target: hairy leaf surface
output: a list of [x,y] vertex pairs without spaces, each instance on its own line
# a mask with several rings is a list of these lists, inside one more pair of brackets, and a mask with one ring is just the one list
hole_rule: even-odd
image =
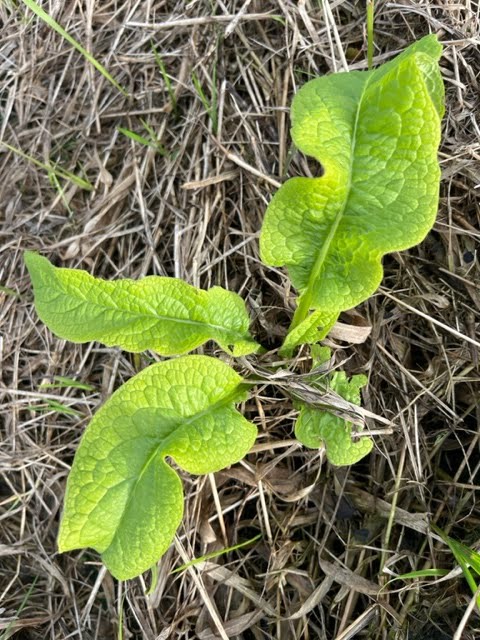
[[59,337],[81,343],[93,340],[101,341],[108,346],[118,346],[128,351],[139,352],[150,349],[165,356],[183,354],[196,348],[210,339],[214,340],[226,351],[236,356],[245,355],[256,351],[259,347],[249,335],[249,318],[243,301],[237,294],[216,286],[207,291],[198,289],[179,279],[156,276],[149,276],[137,281],[126,279],[114,281],[107,281],[93,277],[85,271],[73,269],[56,268],[45,258],[33,252],[26,252],[25,259],[33,283],[36,309],[42,321]]
[[84,547],[92,547],[102,554],[103,561],[114,576],[120,579],[132,578],[152,566],[168,548],[183,515],[183,495],[180,477],[164,460],[169,455],[181,469],[194,474],[214,472],[241,459],[255,442],[256,428],[235,409],[234,404],[246,398],[245,385],[238,374],[221,361],[204,356],[193,355],[155,364],[147,368],[120,387],[96,414],[86,430],[79,447],[68,479],[64,511],[59,537],[59,547],[61,552]]
[[[307,447],[315,449],[324,445],[327,457],[332,464],[342,466],[354,464],[368,454],[374,445],[370,437],[362,437],[353,442],[352,437],[352,424],[333,414],[302,403],[295,427],[295,434],[298,440]],[[348,381],[345,372],[341,371],[331,375],[329,383],[331,388],[347,401],[359,405],[361,400],[360,393],[360,388],[366,384],[367,378],[362,375],[355,375]]]
[[434,223],[438,201],[440,172],[437,157],[440,134],[440,120],[443,114],[443,86],[438,64],[442,48],[435,36],[428,36],[410,47],[392,61],[373,71],[334,74],[313,80],[299,90],[292,104],[292,137],[298,148],[323,164],[325,174],[319,178],[291,178],[278,190],[267,210],[260,240],[262,260],[271,266],[286,266],[293,283],[300,293],[298,308],[291,327],[293,331],[304,322],[310,309],[316,310],[316,318],[301,330],[298,339],[290,337],[290,343],[316,339],[311,325],[326,326],[332,317],[368,298],[378,286],[382,277],[381,257],[386,253],[411,247],[422,240]]

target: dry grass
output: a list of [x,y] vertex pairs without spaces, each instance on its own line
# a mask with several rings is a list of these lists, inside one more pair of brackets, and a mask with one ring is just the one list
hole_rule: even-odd
[[[44,639],[295,639],[400,638],[435,640],[480,637],[478,611],[460,621],[472,597],[461,575],[445,581],[389,581],[392,575],[429,567],[455,568],[452,556],[427,528],[428,517],[455,538],[473,546],[480,540],[480,514],[475,497],[480,488],[479,373],[480,271],[479,267],[480,103],[479,7],[477,0],[377,2],[376,63],[380,62],[431,30],[446,44],[442,65],[448,93],[441,159],[443,175],[440,209],[435,229],[418,249],[386,258],[383,289],[343,321],[373,326],[372,336],[359,346],[332,339],[337,361],[346,360],[347,371],[370,373],[365,408],[389,421],[389,429],[375,436],[376,448],[369,458],[349,469],[334,469],[317,453],[300,448],[292,439],[293,406],[272,386],[261,388],[245,409],[259,426],[258,444],[242,464],[207,478],[185,477],[186,515],[175,544],[159,564],[158,580],[148,595],[150,576],[118,584],[104,571],[94,551],[56,554],[55,540],[67,473],[83,429],[106,396],[150,360],[94,345],[76,346],[54,338],[36,318],[21,251],[35,248],[64,265],[81,266],[101,277],[175,275],[197,285],[221,284],[241,293],[252,311],[256,334],[272,348],[277,346],[290,314],[288,282],[280,272],[265,269],[259,261],[257,237],[267,201],[284,177],[317,170],[308,160],[290,151],[288,107],[295,89],[311,76],[343,68],[365,68],[365,14],[356,1],[230,0],[88,2],[42,2],[42,6],[94,55],[128,92],[127,98],[112,86],[78,52],[24,7],[22,1],[6,0],[0,5],[1,139],[39,161],[88,178],[94,188],[90,192],[65,179],[50,180],[48,172],[0,146],[0,285],[0,289],[2,437],[0,448],[0,638]],[[262,534],[259,542],[175,574],[170,571],[188,560]],[[166,155],[128,139],[117,127],[145,134],[141,119],[153,127]],[[90,384],[93,390],[39,387],[59,374]],[[159,54],[171,83],[170,93],[151,45]],[[54,400],[77,412],[71,415],[58,411]],[[208,109],[195,85],[202,87]]]

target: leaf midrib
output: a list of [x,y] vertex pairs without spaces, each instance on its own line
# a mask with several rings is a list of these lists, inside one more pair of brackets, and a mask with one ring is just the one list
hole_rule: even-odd
[[290,331],[297,327],[308,315],[311,305],[315,283],[319,277],[332,242],[336,234],[339,225],[347,209],[350,198],[355,155],[355,150],[357,142],[357,135],[360,112],[368,86],[374,74],[372,73],[366,80],[358,103],[352,135],[352,139],[350,149],[350,159],[348,171],[348,181],[346,191],[346,196],[343,205],[334,219],[327,237],[325,241],[317,253],[313,266],[311,270],[306,289],[302,294],[299,300],[299,304],[295,312]]
[[[107,547],[100,553],[105,554],[114,542],[118,532],[120,529],[126,513],[134,495],[138,485],[150,466],[168,445],[169,441],[173,440],[178,428],[187,426],[207,415],[222,408],[235,403],[235,399],[241,397],[242,387],[246,390],[252,388],[251,384],[239,381],[238,385],[222,398],[213,404],[180,422],[172,426],[171,432],[159,443],[153,447],[134,482],[114,533]],[[166,465],[165,458],[169,454],[166,451],[162,458],[162,463]]]
[[[252,341],[249,336],[239,332],[238,330],[231,329],[210,323],[161,315],[156,312],[154,308],[150,307],[151,315],[144,313],[132,311],[127,309],[123,309],[112,304],[111,306],[83,298],[76,289],[76,294],[70,294],[65,288],[63,284],[57,279],[64,296],[80,300],[80,303],[89,306],[96,307],[105,310],[112,310],[119,311],[123,314],[138,319],[154,319],[158,321],[172,322],[189,326],[200,327],[202,328],[209,327],[225,334],[236,336],[242,340]],[[128,297],[132,297],[132,292],[124,291],[121,293]],[[141,302],[147,303],[142,300]]]

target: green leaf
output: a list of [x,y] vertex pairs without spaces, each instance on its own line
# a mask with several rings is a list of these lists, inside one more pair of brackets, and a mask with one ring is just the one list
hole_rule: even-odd
[[252,538],[236,545],[208,553],[200,557],[192,559],[192,560],[185,564],[183,564],[179,567],[175,569],[170,572],[171,575],[183,571],[188,568],[195,565],[206,561],[210,559],[216,558],[231,552],[242,548],[253,543],[262,538],[262,534],[258,534]]
[[66,415],[78,417],[82,415],[80,412],[60,402],[53,399],[47,399],[44,404],[30,405],[26,406],[25,409],[33,411],[44,412],[49,412],[54,411]]
[[89,191],[93,190],[93,186],[89,181],[79,177],[71,172],[49,163],[46,164],[25,153],[20,149],[8,144],[4,141],[0,141],[0,145],[2,145],[14,153],[25,159],[44,170],[48,173],[50,177],[60,178],[69,180],[78,186]]
[[[302,403],[300,413],[295,426],[295,435],[300,442],[310,448],[317,449],[324,445],[327,457],[332,464],[339,466],[351,465],[363,458],[370,452],[373,446],[372,438],[362,437],[355,441],[352,440],[352,424],[333,414]],[[345,372],[341,371],[333,374],[330,379],[330,387],[347,401],[359,405],[361,401],[360,390],[368,381],[364,375],[355,375],[348,381]]]
[[[450,549],[459,565],[470,588],[473,594],[476,595],[478,588],[475,578],[470,570],[471,567],[480,577],[480,554],[474,550],[448,536],[438,527],[431,523],[430,525],[433,531],[438,534]],[[477,607],[480,607],[480,596],[476,597]]]
[[440,569],[424,569],[422,570],[414,571],[402,574],[395,577],[389,580],[389,584],[396,580],[403,579],[401,580],[413,579],[417,579],[429,577],[442,577],[448,575],[451,571]]
[[94,66],[104,77],[107,80],[121,92],[124,96],[128,96],[128,92],[116,81],[101,63],[97,61],[93,55],[92,55],[66,31],[41,7],[33,0],[23,0],[24,4],[38,16],[47,25],[58,33],[84,56],[86,60]]
[[299,329],[313,308],[318,314],[302,335],[286,338],[289,344],[318,339],[312,331],[315,326],[327,326],[329,318],[366,300],[377,289],[383,274],[381,260],[384,254],[413,246],[423,239],[434,223],[438,202],[440,169],[436,158],[440,137],[440,120],[443,113],[443,86],[438,64],[442,49],[435,36],[428,36],[410,47],[395,59],[374,71],[342,73],[319,78],[307,83],[295,96],[292,107],[292,136],[297,148],[322,163],[325,174],[319,178],[292,178],[283,185],[273,198],[267,210],[260,240],[262,261],[271,266],[286,266],[293,283],[301,294],[291,329]]
[[297,345],[302,344],[314,344],[325,338],[335,323],[338,317],[339,313],[326,313],[320,310],[316,310],[307,317],[288,333],[279,352],[283,356],[290,356]]
[[149,134],[149,139],[139,134],[124,127],[118,127],[118,131],[132,140],[143,145],[154,149],[162,155],[166,155],[167,153],[166,149],[157,141],[154,130],[147,129],[148,124],[144,123],[144,125],[147,130]]
[[37,313],[41,319],[57,336],[79,343],[97,340],[109,346],[118,346],[128,351],[139,352],[149,349],[166,356],[186,353],[211,339],[216,341],[224,350],[236,356],[245,355],[256,351],[259,347],[249,335],[249,319],[243,300],[236,294],[215,286],[207,291],[198,289],[179,279],[155,276],[149,276],[137,281],[129,280],[107,281],[95,278],[81,270],[54,267],[47,259],[33,252],[25,252],[25,261],[33,283]]
[[76,388],[87,391],[92,391],[96,388],[93,386],[68,377],[62,376],[54,376],[54,382],[50,383],[43,383],[39,385],[39,389],[60,388]]
[[179,475],[164,461],[167,456],[189,473],[200,474],[214,472],[238,461],[246,454],[255,441],[256,428],[235,409],[234,403],[245,399],[247,387],[238,374],[220,360],[195,355],[153,364],[121,386],[96,414],[86,430],[79,447],[68,479],[64,511],[59,537],[59,548],[61,552],[84,547],[92,547],[102,554],[103,562],[117,579],[132,578],[151,567],[169,547],[183,514],[183,494]]
[[326,346],[322,346],[318,344],[314,344],[310,347],[310,351],[312,360],[312,373],[319,367],[330,361],[332,357],[332,353],[330,348]]

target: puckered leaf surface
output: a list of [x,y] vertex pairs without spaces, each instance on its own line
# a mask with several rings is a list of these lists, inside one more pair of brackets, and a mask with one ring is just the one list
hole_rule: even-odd
[[[301,403],[300,413],[295,426],[295,434],[298,440],[307,447],[315,449],[324,446],[326,451],[326,456],[333,465],[342,466],[354,464],[368,454],[374,445],[370,437],[362,437],[356,440],[352,440],[352,424],[341,418],[329,412]],[[361,400],[360,393],[360,388],[366,384],[367,380],[364,375],[355,375],[348,381],[344,371],[333,373],[330,379],[330,387],[334,390],[343,398],[353,404],[359,405]]]
[[128,351],[139,352],[149,349],[163,355],[180,355],[192,350],[210,339],[214,340],[226,351],[236,356],[245,355],[256,351],[259,347],[249,335],[249,318],[243,301],[237,294],[216,286],[207,291],[196,288],[179,279],[156,276],[149,276],[137,281],[126,279],[114,281],[106,281],[93,277],[85,271],[73,269],[56,268],[45,258],[33,252],[26,252],[25,259],[33,283],[36,309],[42,321],[59,337],[81,343],[93,340],[101,341],[108,346],[118,346]]
[[183,469],[194,474],[214,472],[241,459],[255,442],[256,428],[235,409],[234,403],[243,400],[246,394],[241,377],[227,365],[213,358],[192,355],[155,364],[147,368],[120,387],[96,414],[86,430],[79,447],[68,479],[64,511],[59,537],[59,547],[61,552],[84,547],[92,547],[102,554],[103,561],[114,576],[120,579],[132,578],[152,566],[168,548],[183,515],[183,495],[180,477],[164,460],[168,455]]
[[311,323],[300,329],[310,309],[315,309],[317,314],[313,323],[324,327],[340,312],[356,305],[370,296],[378,286],[382,277],[381,257],[386,253],[406,249],[421,241],[434,223],[438,201],[440,172],[437,157],[440,134],[440,120],[443,114],[443,86],[438,64],[442,49],[435,36],[427,36],[407,49],[395,59],[374,71],[333,74],[313,80],[299,90],[292,104],[292,137],[298,149],[320,161],[325,171],[321,178],[291,178],[279,189],[267,209],[260,241],[262,260],[271,266],[286,266],[292,281],[301,294],[291,330],[299,329],[298,339],[290,337],[290,343],[317,339]]

